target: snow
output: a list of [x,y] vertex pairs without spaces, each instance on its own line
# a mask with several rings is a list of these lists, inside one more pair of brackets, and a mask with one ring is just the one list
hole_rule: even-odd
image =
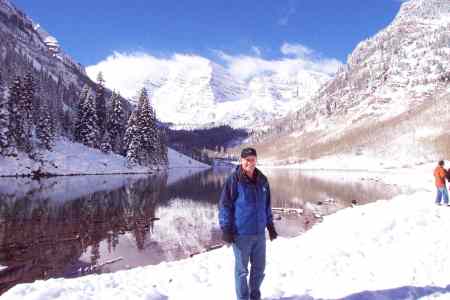
[[[435,191],[432,174],[435,164],[429,163],[374,172],[370,169],[371,161],[366,161],[366,176],[376,178],[386,183],[408,186],[415,192],[402,194],[390,200],[382,200],[369,204],[345,209],[326,217],[323,221],[304,234],[292,239],[280,238],[272,242],[268,241],[266,275],[262,288],[263,299],[341,299],[345,297],[351,299],[450,299],[450,289],[448,282],[450,267],[448,228],[450,228],[450,208],[433,204]],[[3,295],[3,299],[13,300],[25,298],[30,300],[53,299],[234,299],[233,258],[231,247],[223,247],[216,250],[197,255],[188,259],[100,275],[92,275],[75,279],[53,279],[16,286]],[[336,170],[329,177],[352,177],[353,173]],[[362,172],[354,172],[354,180],[359,180]],[[354,164],[355,160],[348,158],[347,166]]]
[[[245,79],[232,72],[233,67],[223,67],[203,57],[195,55],[176,55],[170,60],[162,59],[140,54],[128,55],[116,53],[114,55],[94,66],[87,67],[87,71],[90,77],[95,79],[97,72],[102,71],[106,80],[106,84],[119,89],[122,95],[129,97],[133,96],[138,86],[145,85],[149,92],[151,100],[159,120],[174,124],[172,128],[205,128],[222,125],[227,125],[237,128],[245,128],[263,125],[297,110],[312,97],[322,84],[331,79],[331,75],[321,70],[314,70],[313,65],[307,66],[297,59],[289,59],[271,62],[257,59],[254,63],[260,66],[255,74],[249,74]],[[156,68],[160,72],[153,72]]]
[[[296,113],[279,123],[284,124],[292,124],[293,130],[284,129],[280,124],[274,132],[284,131],[301,140],[308,139],[311,133],[317,138],[309,148],[313,149],[322,148],[321,153],[317,154],[343,152],[352,147],[359,147],[366,152],[368,158],[377,157],[394,163],[398,160],[406,162],[419,158],[426,160],[433,159],[442,146],[437,146],[439,139],[447,130],[446,126],[448,122],[433,122],[432,129],[428,121],[440,111],[447,116],[446,104],[449,97],[447,85],[439,79],[450,67],[447,56],[450,50],[448,40],[450,21],[448,0],[412,0],[402,3],[402,8],[394,19],[392,23],[372,37],[359,43],[348,58],[348,64],[337,73],[334,79],[323,85],[315,96]],[[273,142],[277,142],[275,135],[269,136]],[[277,155],[275,148],[271,148],[273,157]],[[307,150],[301,154],[307,156]]]
[[172,168],[189,168],[187,167],[196,168],[207,168],[211,167],[203,163],[197,161],[172,149],[168,148],[168,153],[169,167]]
[[169,168],[175,171],[169,171],[167,181],[167,185],[170,185],[184,178],[186,178],[195,174],[210,167],[210,166],[192,159],[192,158],[186,156],[174,150],[169,148],[168,151]]
[[[106,154],[97,149],[90,148],[78,143],[74,143],[61,137],[56,143],[54,147],[51,151],[43,151],[40,156],[44,163],[33,160],[23,153],[20,153],[16,158],[8,157],[0,157],[0,176],[30,175],[32,171],[40,169],[45,172],[57,175],[78,175],[82,174],[86,175],[107,174],[138,173],[151,173],[158,169],[164,169],[166,166],[160,166],[144,167],[138,166],[128,169],[125,157],[115,154]],[[169,168],[208,168],[208,165],[198,162],[169,148],[168,152],[169,164]]]

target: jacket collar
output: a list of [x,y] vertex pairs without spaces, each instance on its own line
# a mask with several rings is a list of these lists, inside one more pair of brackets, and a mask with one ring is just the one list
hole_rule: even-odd
[[252,183],[255,184],[259,182],[261,178],[261,173],[256,167],[254,173],[254,178],[252,179],[247,176],[243,170],[240,165],[238,167],[237,165],[235,172],[238,179],[240,181],[248,183]]

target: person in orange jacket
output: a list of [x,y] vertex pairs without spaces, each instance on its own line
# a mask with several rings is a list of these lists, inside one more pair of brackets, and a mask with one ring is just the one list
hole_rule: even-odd
[[449,199],[448,192],[447,192],[445,179],[447,174],[447,172],[444,168],[444,161],[442,160],[438,162],[438,166],[434,169],[435,184],[437,188],[437,194],[435,202],[437,205],[441,205],[441,200],[443,197],[444,203],[445,205],[449,205]]

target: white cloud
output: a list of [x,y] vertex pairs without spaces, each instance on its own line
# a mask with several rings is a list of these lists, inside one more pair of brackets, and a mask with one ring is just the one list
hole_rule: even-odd
[[166,74],[167,74],[170,60],[158,58],[142,52],[126,53],[113,52],[115,53],[104,60],[95,65],[86,68],[89,77],[94,80],[99,72],[102,71],[106,82],[106,86],[112,89],[116,89],[120,91],[122,95],[129,98],[134,96],[139,89],[143,87],[145,81],[149,80],[157,80]]
[[299,58],[306,58],[313,54],[313,50],[305,46],[300,44],[295,44],[285,43],[281,46],[280,51],[285,55],[292,55]]
[[242,80],[247,80],[254,76],[264,73],[270,72],[270,73],[293,74],[303,70],[308,71],[314,71],[327,74],[331,76],[334,75],[342,64],[339,60],[332,58],[324,58],[316,57],[315,52],[311,49],[300,44],[293,44],[285,43],[280,47],[280,51],[285,57],[275,60],[269,60],[259,57],[244,55],[230,55],[222,51],[216,50],[215,52],[218,57],[226,62],[228,69],[232,75]]
[[[169,58],[159,58],[143,52],[123,53],[114,52],[111,56],[95,65],[87,67],[87,73],[94,81],[99,71],[103,72],[107,87],[118,90],[124,96],[130,98],[135,96],[138,90],[151,81],[156,83],[167,76],[172,68],[185,69],[187,74],[192,70],[207,67],[209,61],[205,58],[196,55],[176,54]],[[319,58],[312,49],[300,44],[285,43],[280,47],[280,51],[283,56],[279,59],[264,59],[261,55],[261,49],[256,46],[251,47],[252,55],[231,55],[220,50],[212,50],[215,55],[225,63],[225,68],[237,79],[246,81],[254,76],[266,73],[278,73],[293,77],[298,71],[313,71],[333,75],[342,64],[339,60],[332,58]]]

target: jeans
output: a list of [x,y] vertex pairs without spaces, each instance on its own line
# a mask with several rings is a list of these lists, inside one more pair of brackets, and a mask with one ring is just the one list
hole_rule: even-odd
[[445,186],[441,188],[437,188],[437,194],[435,202],[438,204],[440,204],[442,197],[444,198],[444,204],[448,204],[449,202],[449,198],[448,193],[446,187],[447,186]]
[[[260,287],[264,277],[266,253],[266,241],[264,233],[259,235],[246,235],[236,236],[235,242],[232,245],[235,258],[235,285],[237,298],[238,300],[261,299]],[[251,264],[249,285],[247,282],[248,267],[249,260]]]

